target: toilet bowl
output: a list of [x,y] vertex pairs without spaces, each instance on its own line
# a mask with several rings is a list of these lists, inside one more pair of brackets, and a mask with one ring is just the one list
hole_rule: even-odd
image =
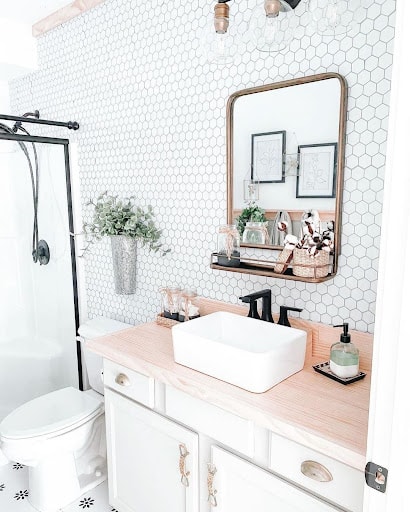
[[69,387],[38,397],[23,405],[7,416],[0,426],[2,451],[9,460],[17,461],[29,467],[29,495],[31,504],[43,512],[53,512],[72,501],[85,492],[105,479],[106,475],[106,456],[101,442],[104,428],[104,411],[102,399]]
[[[39,397],[24,404],[13,411],[0,423],[0,450],[7,459],[26,465],[29,469],[29,501],[39,512],[56,512],[76,499],[106,479],[106,449],[103,392],[101,376],[102,358],[88,352],[86,359],[89,383],[94,388],[83,392],[70,386]],[[99,318],[86,322],[83,332],[87,339],[112,333],[129,327],[129,325],[107,319]]]

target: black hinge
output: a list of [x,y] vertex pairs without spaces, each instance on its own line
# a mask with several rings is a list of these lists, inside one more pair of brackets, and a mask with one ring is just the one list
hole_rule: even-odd
[[368,486],[378,491],[383,493],[386,491],[388,471],[387,469],[383,467],[372,462],[367,462],[365,469],[365,479]]

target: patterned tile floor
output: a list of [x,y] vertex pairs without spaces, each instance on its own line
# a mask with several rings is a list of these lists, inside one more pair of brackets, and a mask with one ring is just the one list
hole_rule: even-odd
[[[0,466],[0,512],[37,512],[35,508],[31,506],[28,500],[28,468],[18,463],[11,463],[6,466]],[[95,512],[118,512],[108,504],[108,496],[107,483],[104,482],[91,491],[85,494],[69,505],[62,509],[62,512],[80,512],[84,511]]]

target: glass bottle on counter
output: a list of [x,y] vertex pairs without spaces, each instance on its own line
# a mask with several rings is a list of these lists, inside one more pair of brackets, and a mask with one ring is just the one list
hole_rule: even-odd
[[340,341],[331,346],[330,357],[330,371],[340,378],[348,378],[355,377],[359,372],[359,351],[351,341],[350,335],[348,332],[348,323],[343,323],[342,325],[338,325],[333,327],[343,327],[343,332],[340,337]]
[[233,267],[240,267],[240,236],[237,228],[235,224],[230,224],[228,225],[223,225],[219,227],[218,236],[218,246],[217,263],[222,266]]
[[161,289],[162,297],[162,308],[164,317],[169,319],[178,320],[181,303],[181,289],[178,287],[167,287]]
[[182,322],[196,318],[200,316],[200,298],[197,293],[195,289],[184,289],[181,293],[181,302],[178,321]]

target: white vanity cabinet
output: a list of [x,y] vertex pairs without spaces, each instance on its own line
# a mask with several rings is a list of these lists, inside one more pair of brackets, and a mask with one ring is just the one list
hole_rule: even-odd
[[[110,504],[120,512],[271,512],[275,510],[282,512],[326,512],[346,510],[357,512],[361,510],[362,496],[360,490],[362,479],[360,472],[341,463],[332,464],[333,459],[321,457],[313,451],[258,427],[253,422],[160,382],[151,382],[152,378],[107,361],[104,370]],[[301,462],[309,462],[309,473],[301,474]],[[330,469],[328,481],[323,481],[321,470],[327,475],[326,464]]]
[[274,511],[287,512],[333,512],[337,509],[323,502],[287,483],[268,472],[218,447],[212,446],[212,464],[207,467],[211,475],[208,477],[210,498],[215,500],[216,510],[220,512],[270,512]]
[[198,435],[191,431],[138,404],[123,396],[106,388],[105,398],[107,434],[108,469],[110,504],[121,512],[198,512]]

